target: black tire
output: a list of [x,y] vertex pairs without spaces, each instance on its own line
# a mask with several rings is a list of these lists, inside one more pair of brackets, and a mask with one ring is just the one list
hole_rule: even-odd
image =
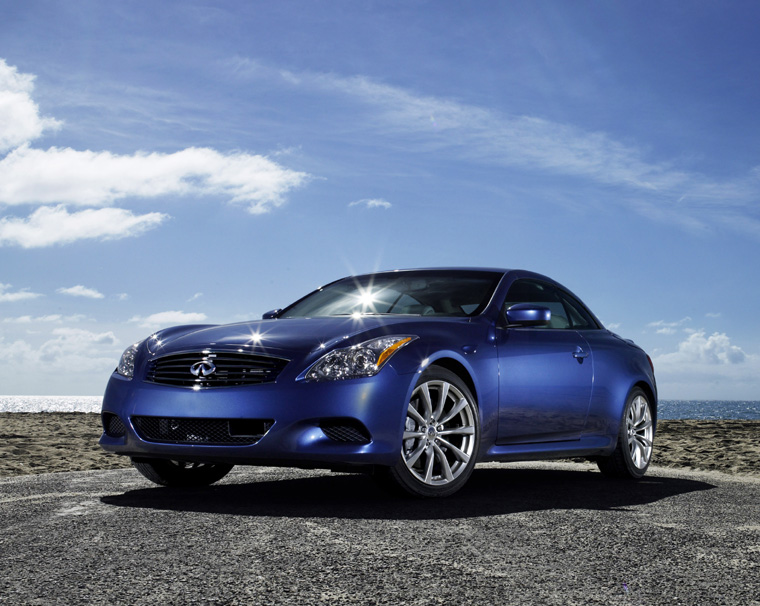
[[648,397],[642,389],[634,388],[628,396],[621,421],[616,448],[611,455],[597,458],[596,462],[601,472],[606,475],[612,477],[637,480],[644,476],[650,464],[653,450],[654,427],[652,409]]
[[234,465],[215,463],[195,463],[163,459],[132,458],[132,464],[142,475],[153,482],[162,486],[173,487],[199,487],[209,485],[221,479],[229,473]]
[[446,497],[458,491],[467,481],[475,467],[480,437],[479,413],[475,399],[466,385],[455,373],[434,365],[421,374],[407,407],[400,459],[396,465],[381,472],[379,479],[388,481],[406,493],[418,497]]

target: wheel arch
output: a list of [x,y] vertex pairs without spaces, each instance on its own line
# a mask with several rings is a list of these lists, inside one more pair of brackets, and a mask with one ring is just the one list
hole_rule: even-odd
[[639,381],[631,387],[631,391],[636,388],[642,389],[649,400],[651,406],[650,406],[653,419],[656,428],[657,421],[658,417],[658,407],[657,398],[651,386],[647,382],[643,381]]
[[478,460],[482,460],[490,447],[496,439],[498,423],[498,360],[494,358],[487,358],[479,359],[476,364],[470,366],[470,360],[460,360],[456,353],[446,352],[441,352],[438,357],[432,358],[426,368],[437,366],[455,374],[466,386],[474,399],[480,422],[480,444],[478,456]]
[[442,357],[431,362],[428,367],[438,366],[450,371],[457,375],[465,384],[474,398],[477,405],[479,401],[478,392],[475,383],[469,370],[460,362],[452,358],[446,357]]

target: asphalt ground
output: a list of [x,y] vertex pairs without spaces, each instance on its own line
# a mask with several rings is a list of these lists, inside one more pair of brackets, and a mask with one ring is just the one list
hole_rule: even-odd
[[465,490],[444,501],[413,500],[384,493],[369,477],[290,469],[237,468],[220,483],[206,489],[167,489],[153,486],[132,470],[89,471],[0,478],[0,604],[415,604],[511,604],[760,605],[760,478],[654,468],[638,483],[609,481],[587,464],[557,462],[478,466]]

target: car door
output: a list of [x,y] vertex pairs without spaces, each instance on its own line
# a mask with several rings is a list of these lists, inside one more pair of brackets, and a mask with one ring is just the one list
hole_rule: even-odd
[[515,282],[510,289],[502,308],[502,317],[510,306],[519,303],[528,303],[548,308],[552,313],[549,326],[517,327],[505,327],[500,333],[498,340],[499,372],[499,407],[498,442],[503,444],[574,440],[579,439],[586,423],[593,383],[593,356],[587,341],[573,328],[574,310],[567,307],[567,300],[554,285],[531,279],[523,279]]

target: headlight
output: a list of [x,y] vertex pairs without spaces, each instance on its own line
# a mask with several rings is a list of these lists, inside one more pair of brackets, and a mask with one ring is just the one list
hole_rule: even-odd
[[333,350],[322,357],[306,372],[305,379],[315,381],[341,380],[364,377],[369,377],[377,374],[394,353],[419,337],[407,335],[395,335],[397,336],[381,337],[347,348]]
[[142,342],[140,341],[127,348],[122,355],[117,368],[118,373],[128,378],[132,378],[134,374],[135,360],[138,350],[138,349]]

